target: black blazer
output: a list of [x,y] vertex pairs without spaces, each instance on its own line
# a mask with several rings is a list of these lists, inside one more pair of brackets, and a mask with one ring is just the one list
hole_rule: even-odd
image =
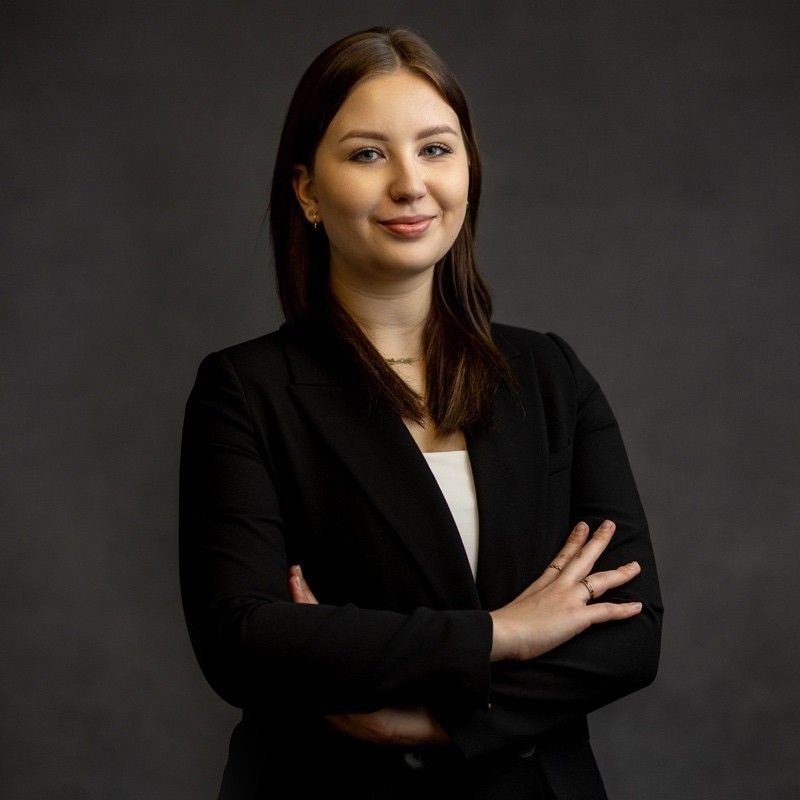
[[[480,555],[474,580],[450,510],[425,459],[402,420],[359,388],[343,351],[329,338],[284,323],[277,331],[205,356],[186,404],[180,466],[180,569],[185,616],[199,664],[215,692],[244,713],[232,736],[220,798],[267,798],[288,779],[292,796],[411,797],[599,799],[606,796],[588,741],[586,713],[653,682],[659,658],[662,605],[648,527],[615,418],[598,384],[561,337],[494,323],[491,334],[520,380],[520,399],[503,384],[497,392],[492,429],[465,432],[478,502]],[[545,569],[578,519],[595,528],[606,516],[617,522],[616,534],[594,569],[613,568],[636,558],[642,566],[640,576],[602,599],[643,601],[643,612],[628,620],[594,626],[549,653],[527,662],[490,662],[492,611],[513,599]],[[450,735],[454,744],[414,748],[364,744],[330,728],[322,714],[367,711],[400,704],[427,704]],[[320,602],[319,606],[291,603],[287,569],[298,562]]]

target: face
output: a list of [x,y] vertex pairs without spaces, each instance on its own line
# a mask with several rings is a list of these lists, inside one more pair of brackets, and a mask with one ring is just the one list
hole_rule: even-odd
[[356,85],[333,118],[318,147],[311,172],[301,165],[295,169],[294,190],[309,221],[319,217],[329,240],[332,274],[379,280],[428,271],[450,249],[461,228],[465,216],[469,184],[468,159],[458,117],[430,82],[404,68],[393,73],[371,77]]

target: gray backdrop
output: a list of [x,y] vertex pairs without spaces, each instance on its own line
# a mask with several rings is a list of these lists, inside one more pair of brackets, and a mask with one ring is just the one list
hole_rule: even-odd
[[406,23],[427,37],[455,69],[470,98],[485,161],[486,188],[479,238],[481,268],[494,290],[497,320],[563,334],[597,376],[617,413],[650,521],[666,605],[662,666],[656,684],[591,716],[595,748],[612,798],[798,798],[798,444],[798,140],[798,31],[790,2],[689,2],[403,3],[7,2],[2,12],[2,380],[3,662],[2,793],[3,798],[213,798],[237,713],[211,693],[193,659],[181,616],[176,563],[177,475],[181,415],[199,361],[207,352],[274,329],[280,322],[261,221],[281,121],[296,81],[313,56],[340,35],[375,24]]

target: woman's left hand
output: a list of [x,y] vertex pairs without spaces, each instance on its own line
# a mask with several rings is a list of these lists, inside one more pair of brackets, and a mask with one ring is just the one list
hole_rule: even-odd
[[[427,744],[446,744],[451,741],[449,736],[424,706],[411,706],[407,707],[387,707],[371,713],[364,713],[325,715],[327,722],[340,731],[355,738],[377,744],[390,744],[408,746]],[[292,599],[294,603],[319,604],[304,578],[299,564],[290,568],[289,586]]]

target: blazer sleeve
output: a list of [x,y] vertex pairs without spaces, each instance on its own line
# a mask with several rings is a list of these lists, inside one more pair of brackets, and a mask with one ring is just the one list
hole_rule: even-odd
[[263,437],[258,437],[247,399],[232,362],[223,351],[203,358],[185,408],[179,468],[179,559],[182,602],[191,641],[201,668],[212,687],[223,699],[238,707],[278,706],[321,713],[369,711],[388,705],[444,697],[463,707],[487,705],[492,624],[488,611],[416,609],[412,614],[347,606],[294,604],[289,595],[284,523],[274,460]]
[[576,409],[571,482],[570,527],[584,519],[593,531],[606,517],[616,521],[616,530],[611,542],[592,571],[610,570],[636,559],[643,569],[635,579],[604,594],[602,600],[616,602],[639,600],[644,604],[641,612],[633,618],[595,625],[557,648],[527,662],[503,661],[491,664],[490,708],[460,709],[445,701],[432,709],[464,757],[471,758],[505,751],[524,750],[596,709],[650,684],[656,676],[660,651],[662,601],[648,526],[616,419],[599,385],[569,346],[559,335],[548,333],[568,361],[574,380]]

